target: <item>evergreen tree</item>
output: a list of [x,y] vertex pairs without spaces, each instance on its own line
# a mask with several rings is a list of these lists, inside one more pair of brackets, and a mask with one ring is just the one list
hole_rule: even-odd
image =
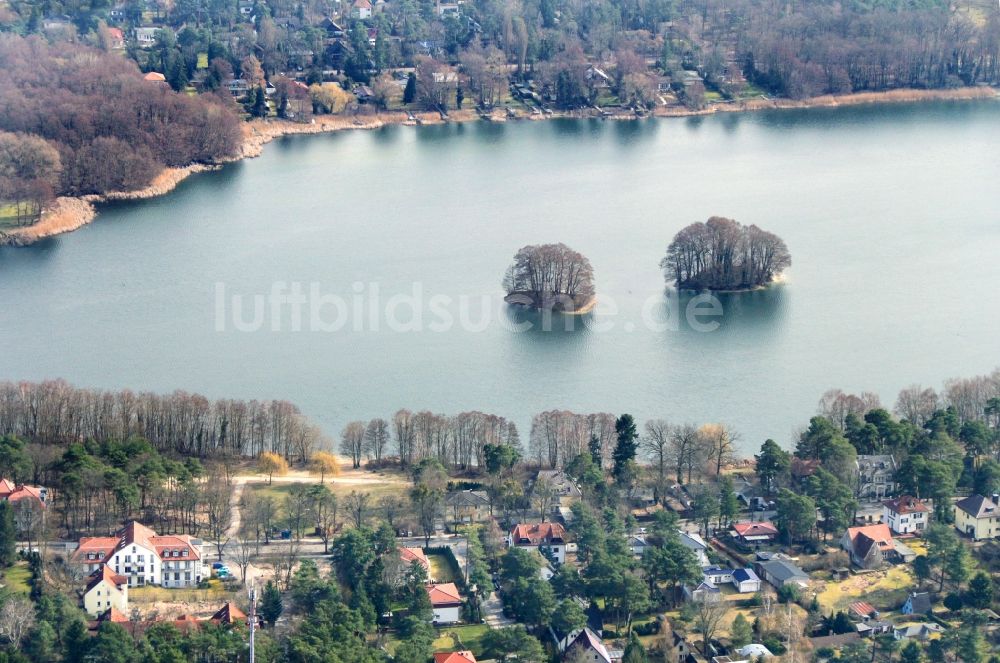
[[254,117],[261,118],[265,118],[268,113],[268,108],[266,94],[262,86],[258,86],[256,95],[251,113]]
[[791,457],[774,440],[768,439],[762,445],[760,454],[756,456],[756,472],[767,495],[771,495],[779,485],[782,478],[786,476],[790,469],[791,463]]
[[724,526],[729,526],[738,515],[740,508],[739,501],[734,489],[732,479],[727,476],[723,476],[720,481],[719,513],[720,521]]
[[409,104],[413,103],[416,97],[416,76],[414,72],[410,72],[407,78],[407,82],[404,90],[403,99],[403,104]]
[[4,501],[0,503],[0,567],[9,567],[16,561],[16,546],[17,534],[13,514],[13,510],[9,502]]
[[752,639],[753,635],[750,623],[747,620],[742,613],[738,613],[730,628],[730,637],[733,647],[738,649],[750,643]]
[[901,663],[922,663],[923,657],[920,645],[915,640],[908,640],[901,649],[900,654],[900,659]]
[[617,442],[613,454],[613,473],[616,478],[622,473],[628,461],[634,460],[636,455],[638,434],[633,417],[629,414],[624,414],[616,420],[615,426]]
[[967,590],[965,593],[964,600],[970,607],[984,610],[991,607],[993,599],[993,584],[989,575],[982,571],[978,571],[969,582]]
[[624,652],[622,663],[648,663],[649,661],[645,648],[635,633],[631,633],[629,640]]
[[277,586],[273,580],[269,580],[265,586],[261,597],[260,614],[267,623],[273,626],[282,613],[283,609],[283,603],[281,594]]

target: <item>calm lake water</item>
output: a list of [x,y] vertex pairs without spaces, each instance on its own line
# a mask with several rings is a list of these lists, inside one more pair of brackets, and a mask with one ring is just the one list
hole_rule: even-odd
[[[391,415],[399,406],[448,413],[476,408],[515,418],[526,441],[531,415],[546,409],[624,412],[682,422],[725,421],[741,432],[743,450],[755,450],[767,436],[789,445],[826,389],[875,390],[891,405],[899,389],[914,382],[936,387],[949,377],[983,374],[1000,364],[1000,103],[976,102],[775,112],[632,122],[562,121],[411,127],[283,139],[268,146],[262,157],[189,179],[170,195],[154,200],[105,206],[93,225],[27,249],[0,249],[0,379],[64,378],[81,386],[164,391],[184,389],[216,397],[289,399],[333,435],[349,420]],[[658,263],[676,231],[715,214],[769,229],[786,239],[794,260],[786,282],[767,291],[720,297],[723,314],[715,331],[697,331],[665,290]],[[590,257],[605,308],[574,329],[513,331],[525,315],[506,313],[499,282],[514,252],[524,244],[562,241]],[[288,307],[256,331],[237,331],[231,295],[243,295],[244,322],[252,322],[252,296],[269,294],[275,282],[315,289],[326,299],[311,298],[326,326],[344,313],[348,328],[322,332],[306,312],[297,332]],[[387,306],[422,331],[392,331],[383,312]],[[414,322],[410,305],[392,296],[411,295],[422,291],[424,319]],[[461,297],[478,329],[461,328]],[[457,320],[450,330],[439,329],[441,308]]]

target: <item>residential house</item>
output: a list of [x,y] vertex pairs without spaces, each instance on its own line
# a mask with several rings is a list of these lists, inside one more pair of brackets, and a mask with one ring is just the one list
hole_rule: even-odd
[[627,535],[627,540],[629,548],[633,556],[641,558],[649,546],[644,534],[637,534],[635,535]]
[[233,79],[225,82],[225,84],[230,94],[237,98],[242,97],[248,93],[250,89],[250,82],[243,79]]
[[255,0],[238,0],[238,10],[241,16],[245,17],[249,17],[253,14],[255,2]]
[[123,614],[128,614],[128,579],[115,573],[106,565],[101,565],[101,567],[91,575],[83,595],[84,610],[95,618],[113,608]]
[[704,580],[697,585],[693,587],[686,585],[683,588],[683,594],[689,601],[696,602],[706,602],[713,603],[722,600],[721,590],[713,583],[707,580]]
[[704,580],[716,585],[732,583],[733,577],[733,570],[716,567],[710,567],[703,570],[703,574]]
[[864,569],[875,569],[886,563],[908,562],[915,558],[913,551],[893,538],[888,526],[884,522],[880,524],[848,528],[840,542],[841,548],[848,552],[853,563]]
[[849,633],[829,635],[826,636],[814,637],[808,639],[814,651],[824,648],[839,649],[850,643],[859,641],[861,636],[856,632],[849,632]]
[[760,591],[761,587],[761,581],[757,574],[751,569],[735,569],[732,575],[732,583],[738,593],[754,593]]
[[880,500],[894,494],[896,488],[895,477],[897,466],[893,455],[858,455],[856,461],[857,483],[857,496],[863,499]]
[[424,570],[428,578],[431,579],[431,567],[429,559],[421,548],[411,547],[400,547],[399,550],[400,557],[404,565],[408,567],[414,562],[418,563]]
[[928,623],[914,624],[897,627],[894,629],[893,634],[896,640],[905,640],[912,639],[924,641],[929,640],[932,635],[943,633],[945,629],[937,623],[927,622]]
[[323,30],[326,34],[327,38],[332,39],[342,38],[346,36],[346,33],[339,23],[328,17],[327,17],[319,24],[319,28]]
[[545,481],[552,487],[552,507],[565,506],[569,506],[584,496],[579,487],[566,473],[561,470],[539,470],[534,482]]
[[600,637],[595,634],[589,627],[584,627],[572,643],[567,647],[563,657],[566,660],[580,661],[585,660],[597,663],[615,663]]
[[372,3],[368,0],[355,0],[353,4],[351,14],[353,18],[361,20],[371,19],[373,8]]
[[508,537],[508,545],[524,549],[546,549],[559,563],[565,563],[566,543],[566,530],[560,523],[541,523],[519,524],[513,528]]
[[870,603],[859,601],[850,604],[849,609],[849,614],[857,621],[856,626],[857,632],[863,637],[868,637],[892,632],[893,627],[892,623],[881,619],[879,613]]
[[606,72],[594,65],[590,65],[585,73],[585,78],[591,86],[600,87],[609,87],[613,82],[613,80]]
[[[481,521],[489,517],[490,511],[490,501],[485,491],[463,490],[449,492],[445,498],[445,505],[454,523],[472,523]],[[372,98],[371,89],[366,86],[359,86],[356,95],[359,100]]]
[[161,84],[167,85],[165,75],[159,72],[152,71],[147,73],[143,77],[146,82]]
[[225,603],[222,607],[211,616],[208,621],[216,625],[223,624],[231,625],[232,624],[241,624],[248,625],[248,616],[233,603],[230,601]]
[[460,9],[458,4],[454,2],[438,2],[436,9],[437,13],[440,18],[444,18],[448,16],[458,16]]
[[157,585],[174,588],[195,586],[202,580],[202,541],[187,535],[161,535],[137,522],[131,521],[113,537],[86,537],[80,540],[78,547],[70,556],[70,562],[84,566],[91,574],[105,564],[117,574],[127,576],[129,586]]
[[686,547],[692,550],[696,555],[702,568],[710,566],[710,561],[707,555],[708,545],[700,535],[696,533],[689,533],[678,530],[681,543]]
[[137,45],[141,48],[149,48],[155,45],[157,37],[157,34],[161,28],[148,26],[146,27],[139,27],[135,28],[133,34]]
[[123,50],[125,47],[125,40],[123,31],[119,28],[115,27],[109,27],[107,30],[108,46],[113,50]]
[[901,614],[908,615],[921,615],[926,614],[931,611],[932,604],[929,593],[925,592],[911,592],[906,601],[900,609]]
[[797,457],[793,457],[791,461],[790,474],[795,485],[801,485],[818,470],[821,465],[820,459],[804,459]]
[[434,653],[434,663],[477,663],[477,660],[471,651],[465,650],[464,651],[448,652],[440,652]]
[[980,540],[1000,537],[1000,495],[994,493],[991,499],[977,494],[962,499],[954,505],[955,527],[962,533],[977,541]]
[[12,506],[22,500],[26,500],[30,503],[44,509],[46,505],[47,489],[43,487],[17,484],[7,479],[0,479],[0,500],[9,502]]
[[778,537],[778,530],[774,525],[768,522],[744,522],[732,524],[732,533],[735,538],[746,545],[750,545],[773,542]]
[[796,585],[802,588],[808,587],[809,577],[807,573],[789,560],[778,558],[773,558],[766,561],[757,561],[755,570],[759,577],[778,589],[787,585]]
[[432,620],[434,624],[452,624],[460,621],[463,602],[459,591],[454,583],[440,583],[427,586],[427,591],[432,605],[433,613]]
[[887,524],[892,531],[898,534],[920,533],[926,528],[929,520],[929,511],[925,504],[917,498],[908,495],[904,495],[899,498],[883,501],[883,522]]

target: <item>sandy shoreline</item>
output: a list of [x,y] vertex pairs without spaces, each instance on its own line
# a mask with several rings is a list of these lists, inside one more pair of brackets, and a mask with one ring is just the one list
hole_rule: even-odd
[[[319,116],[309,123],[297,123],[283,120],[251,121],[244,125],[244,141],[237,156],[224,161],[234,161],[259,156],[266,144],[279,137],[297,134],[315,134],[354,129],[375,129],[394,124],[418,125],[489,120],[503,122],[509,119],[501,109],[486,117],[474,110],[454,110],[443,120],[438,113],[417,113],[412,116],[403,111],[353,115]],[[75,197],[59,197],[45,209],[37,223],[0,234],[0,245],[25,246],[47,237],[69,232],[89,223],[96,217],[95,204],[115,200],[133,200],[150,198],[168,193],[191,174],[219,168],[221,164],[194,164],[181,168],[167,168],[142,190]],[[803,100],[777,99],[755,99],[739,102],[714,104],[702,110],[690,110],[680,107],[657,107],[650,115],[654,117],[676,117],[709,115],[722,112],[740,112],[776,109],[797,109],[835,107],[879,103],[909,103],[937,100],[972,100],[996,98],[999,91],[990,87],[931,90],[902,89],[883,92],[868,92],[844,95],[826,95]],[[600,117],[593,109],[539,115],[517,112],[515,120],[538,120],[556,118],[589,118]],[[611,119],[638,119],[633,113],[621,113],[605,116]]]

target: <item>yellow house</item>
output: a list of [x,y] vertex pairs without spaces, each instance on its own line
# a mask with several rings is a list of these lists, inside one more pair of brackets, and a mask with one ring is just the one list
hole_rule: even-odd
[[954,505],[955,527],[962,533],[976,540],[995,538],[1000,537],[1000,495],[994,494],[991,499],[980,495],[972,495],[959,501]]
[[107,565],[102,565],[90,578],[83,599],[85,611],[95,618],[106,612],[110,608],[114,608],[123,614],[128,614],[128,579],[124,576],[115,574]]

